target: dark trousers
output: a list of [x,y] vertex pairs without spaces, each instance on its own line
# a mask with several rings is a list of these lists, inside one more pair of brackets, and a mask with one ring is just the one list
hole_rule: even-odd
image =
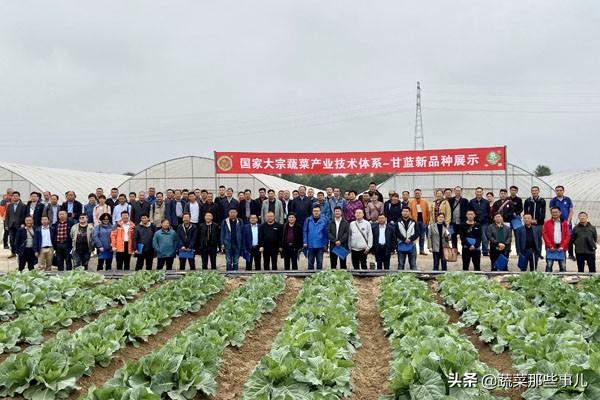
[[509,256],[508,248],[505,248],[505,250],[501,251],[494,247],[493,247],[491,248],[490,249],[491,271],[496,271],[496,269],[495,264],[500,255],[503,255],[507,257]]
[[98,259],[97,270],[99,271],[104,269],[104,266],[106,266],[106,270],[111,270],[112,268],[112,257],[109,259]]
[[290,270],[290,266],[292,270],[298,270],[298,251],[292,246],[284,245],[283,250],[284,270]]
[[529,266],[531,272],[532,271],[536,271],[537,269],[539,259],[539,255],[535,250],[530,248],[525,250],[525,256],[527,260],[527,263],[525,267],[525,271],[527,270],[527,266]]
[[190,258],[181,258],[180,256],[179,261],[179,269],[181,270],[185,270],[186,262],[189,264],[190,270],[195,270],[195,259],[194,257]]
[[129,244],[125,243],[124,250],[124,252],[116,252],[116,266],[117,270],[124,270],[122,269],[129,270],[130,268],[130,263],[131,255],[129,252],[128,245]]
[[210,259],[210,263],[211,269],[215,270],[216,268],[217,248],[215,247],[209,247],[207,248],[202,248],[200,251],[202,265],[202,269],[208,269],[208,263]]
[[594,273],[596,272],[595,263],[595,254],[583,254],[577,253],[576,255],[576,259],[578,270],[578,272],[584,272],[585,263],[587,262],[589,271],[590,273]]
[[278,247],[272,248],[265,247],[263,253],[263,267],[265,271],[267,271],[271,269],[273,270],[277,270]]
[[19,228],[17,227],[10,227],[8,233],[9,231],[9,239],[10,249],[12,254],[16,254],[17,251],[16,246],[16,241],[17,233]]
[[467,248],[463,248],[462,255],[461,253],[463,268],[464,271],[468,271],[471,261],[475,271],[480,271],[481,256],[481,252],[478,250],[470,250]]
[[153,250],[150,251],[144,251],[140,254],[137,255],[136,265],[135,266],[135,270],[139,270],[143,269],[145,263],[145,266],[146,270],[152,270],[152,269],[154,254]]
[[376,244],[374,247],[374,251],[376,263],[376,269],[380,270],[382,269],[389,270],[390,266],[390,262],[391,254],[387,253],[385,245]]
[[254,269],[256,270],[260,270],[261,260],[262,255],[260,251],[259,250],[259,246],[254,246],[250,251],[251,256],[249,261],[251,262],[246,261],[246,270],[250,271],[252,270],[252,266],[254,263]]
[[364,250],[352,250],[351,253],[351,257],[353,269],[367,269],[367,255]]
[[447,271],[447,262],[444,257],[443,251],[440,251],[436,252],[432,252],[433,258],[433,270],[437,271],[440,267],[440,263],[441,265],[441,270],[443,271]]
[[457,225],[453,223],[451,224],[452,228],[451,241],[453,249],[454,248],[459,248],[458,245],[458,241],[460,225]]
[[91,254],[89,250],[87,248],[83,249],[79,249],[77,248],[73,250],[72,258],[75,265],[76,266],[83,266],[87,270]]
[[9,244],[9,239],[10,233],[8,229],[4,229],[3,238],[3,243],[4,247],[7,247]]
[[158,258],[157,261],[157,269],[161,271],[166,264],[166,270],[172,270],[173,265],[175,257],[166,257],[162,258]]
[[[346,263],[346,259],[342,259],[340,258],[334,253],[330,251],[330,255],[331,269],[336,269],[338,260],[339,260],[340,265],[340,269],[346,269],[347,267]],[[331,248],[335,247],[334,243],[333,245],[329,247]]]
[[56,263],[59,271],[64,271],[66,266],[66,270],[72,270],[72,264],[71,251],[70,247],[66,242],[61,243],[57,243],[55,247],[55,251]]
[[18,258],[18,267],[19,271],[23,271],[26,265],[29,270],[33,269],[37,262],[37,258],[35,255],[33,248],[25,248]]

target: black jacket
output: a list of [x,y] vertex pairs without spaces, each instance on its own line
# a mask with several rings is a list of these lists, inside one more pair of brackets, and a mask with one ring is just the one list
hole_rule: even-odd
[[4,223],[6,229],[18,229],[24,224],[24,220],[27,212],[25,204],[21,202],[17,203],[16,211],[14,208],[14,204],[12,202],[6,205],[6,211]]
[[297,221],[300,225],[303,225],[305,220],[311,215],[313,201],[306,196],[304,196],[303,200],[299,197],[293,199],[289,206],[289,212],[295,212]]
[[490,224],[489,211],[489,201],[482,197],[481,200],[474,198],[469,201],[469,209],[475,213],[475,221],[481,224]]
[[[301,225],[296,222],[292,228],[294,232],[294,238],[293,247],[296,251],[302,249],[303,245],[303,229]],[[289,224],[285,223],[283,227],[280,247],[283,248],[289,243],[286,243],[287,237],[287,233],[290,228]]]
[[494,215],[499,212],[502,214],[504,222],[511,222],[515,214],[514,209],[514,204],[510,198],[505,199],[507,200],[498,199],[500,200],[495,201],[492,210]]
[[187,233],[184,227],[184,224],[180,224],[177,228],[176,232],[179,241],[180,247],[184,247],[187,249],[196,249],[197,245],[197,232],[198,228],[194,224],[190,224],[188,228]]
[[148,226],[144,226],[141,224],[136,224],[134,228],[133,245],[134,252],[137,248],[137,244],[139,243],[143,244],[142,252],[146,253],[153,250],[153,238],[155,230],[154,226],[151,224]]
[[461,197],[459,201],[457,202],[455,197],[453,197],[448,200],[451,210],[451,214],[450,219],[453,224],[454,222],[453,214],[455,209],[460,205],[460,220],[461,224],[466,221],[466,214],[469,208],[469,202],[466,198],[462,197]]
[[414,220],[410,219],[407,221],[408,225],[408,227],[404,224],[404,220],[400,219],[397,224],[393,225],[395,226],[395,234],[398,241],[402,241],[403,242],[407,239],[403,234],[400,229],[401,224],[404,228],[407,228],[411,226],[410,225],[411,221],[414,225],[414,233],[408,239],[412,242],[413,242],[420,237],[422,232],[421,231],[419,225]]
[[246,203],[249,201],[250,203],[250,214],[253,214],[260,218],[261,211],[261,207],[255,200],[247,200],[243,199],[245,200],[240,201],[238,207],[238,217],[244,221],[246,223],[248,222],[249,216],[250,215],[246,215]]
[[[385,246],[386,254],[391,254],[395,251],[396,247],[396,243],[395,226],[391,224],[387,224],[385,231]],[[373,224],[372,228],[373,238],[373,244],[372,251],[379,247],[379,224]]]
[[389,223],[396,223],[401,217],[402,206],[401,202],[396,203],[398,204],[394,204],[389,200],[384,203],[384,214],[386,217]]
[[213,218],[213,222],[220,224],[223,218],[223,213],[220,204],[214,202],[210,204],[206,203],[202,203],[200,207],[200,222],[204,222],[204,215],[208,212],[212,213]]
[[349,223],[343,218],[341,219],[339,229],[336,236],[336,228],[335,217],[329,222],[328,229],[328,238],[330,242],[330,247],[335,247],[335,243],[338,239],[341,243],[341,246],[348,249],[349,231]]
[[525,200],[523,209],[525,214],[529,214],[532,215],[534,221],[536,221],[538,226],[542,227],[545,221],[546,211],[546,203],[545,199],[540,196],[536,199],[530,197]]
[[583,225],[580,223],[574,226],[572,235],[571,240],[575,247],[575,254],[595,254],[597,246],[597,231],[595,227],[588,222],[587,225]]
[[[45,205],[38,201],[38,202],[35,207],[33,214],[33,223],[34,227],[41,226],[41,219],[43,215],[45,207]],[[28,202],[26,206],[25,213],[26,216],[29,216],[31,204],[31,202]]]
[[265,222],[260,225],[258,233],[259,245],[261,247],[272,250],[277,249],[280,247],[282,239],[283,228],[281,224],[275,222],[269,225],[269,224]]
[[63,202],[60,208],[61,211],[66,211],[68,214],[68,218],[69,220],[78,221],[79,217],[83,211],[83,207],[81,203],[79,201],[75,200],[74,199],[73,204],[72,212],[70,215],[68,212],[68,203],[67,201]]
[[[211,248],[215,248],[219,247],[220,243],[220,225],[213,222],[210,226],[203,222],[198,225],[197,236],[198,249]],[[241,229],[240,225],[236,229]]]
[[151,204],[145,201],[141,202],[140,201],[136,201],[131,204],[131,219],[133,223],[137,226],[141,221],[141,216],[145,214],[150,216]]
[[470,225],[465,222],[461,225],[460,230],[460,234],[461,242],[464,247],[468,249],[470,245],[467,240],[467,238],[475,239],[475,245],[474,243],[475,248],[480,248],[482,243],[483,233],[482,227],[480,223],[476,222],[472,225]]
[[513,203],[514,209],[514,215],[516,216],[520,216],[524,209],[523,201],[520,197],[516,196],[515,198],[509,197]]
[[[28,234],[26,227],[22,227],[18,229],[15,242],[16,246],[16,252],[19,256],[23,256],[24,250],[25,252],[27,238]],[[32,227],[33,231],[32,235],[32,249],[35,249],[35,243],[34,239],[35,233],[35,228]]]

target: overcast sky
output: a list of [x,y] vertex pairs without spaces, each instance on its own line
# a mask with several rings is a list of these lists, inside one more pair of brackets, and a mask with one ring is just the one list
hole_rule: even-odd
[[106,1],[98,2],[64,1],[45,2],[0,0],[0,135],[1,161],[112,172],[138,171],[156,162],[185,155],[211,156],[213,151],[343,151],[412,149],[414,133],[416,81],[421,80],[425,142],[427,148],[508,145],[508,161],[532,170],[538,164],[548,164],[555,171],[597,167],[600,135],[600,1],[382,1],[376,2],[340,1]]

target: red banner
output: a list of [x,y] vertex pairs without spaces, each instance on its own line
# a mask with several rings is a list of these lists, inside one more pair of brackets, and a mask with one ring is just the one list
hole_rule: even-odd
[[355,152],[335,153],[289,153],[247,152],[215,152],[215,166],[217,174],[263,173],[268,174],[335,174],[364,173],[405,173],[428,172],[484,171],[506,170],[506,147],[490,147],[483,148],[443,149],[408,151]]

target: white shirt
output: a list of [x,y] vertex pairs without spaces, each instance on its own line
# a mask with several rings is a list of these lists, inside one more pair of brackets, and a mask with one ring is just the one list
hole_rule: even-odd
[[561,222],[560,220],[554,222],[554,243],[557,244],[561,243],[562,239],[562,231],[561,226]]
[[379,238],[378,243],[381,245],[385,245],[386,243],[385,233],[386,231],[386,226],[384,225],[379,225]]
[[51,235],[49,226],[47,227],[42,226],[41,229],[41,236],[42,240],[41,243],[41,247],[52,247]]
[[253,247],[258,245],[258,225],[256,224],[252,225],[251,224],[252,240],[252,245]]
[[335,221],[336,227],[336,238],[338,237],[340,224],[341,224],[341,218],[337,219],[336,217]]
[[190,202],[189,204],[190,216],[190,222],[198,224],[197,223],[199,222],[200,210],[199,203],[197,202],[193,202],[195,203]]
[[420,204],[418,202],[416,205],[417,212],[420,213],[422,212],[422,209]]
[[119,202],[119,204],[115,205],[113,212],[113,223],[115,223],[121,220],[121,213],[124,211],[128,211],[130,214],[130,205],[127,203],[122,204],[122,206]]
[[129,227],[129,223],[125,223],[124,225],[123,223],[124,237],[124,242],[128,242],[129,237],[128,235]]

